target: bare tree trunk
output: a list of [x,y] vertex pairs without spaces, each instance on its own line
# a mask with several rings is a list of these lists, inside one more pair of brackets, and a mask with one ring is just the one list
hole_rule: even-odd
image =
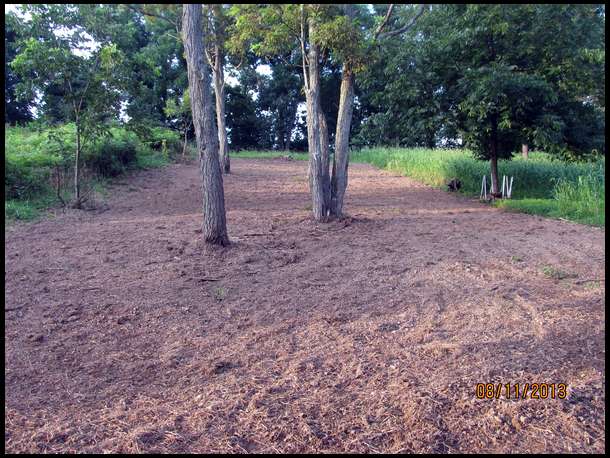
[[529,148],[528,144],[522,144],[522,152],[523,158],[527,160],[529,155]]
[[210,77],[204,53],[204,36],[202,24],[202,9],[201,4],[183,4],[182,30],[187,66],[192,115],[201,167],[203,196],[203,226],[202,231],[205,242],[225,246],[229,244],[226,225],[223,182],[218,153],[218,138],[217,127],[213,118],[210,85]]
[[225,101],[225,94],[224,71],[223,67],[224,63],[224,56],[220,50],[218,43],[216,47],[215,67],[213,71],[214,75],[214,86],[216,102],[216,109],[219,145],[219,153],[221,165],[225,173],[230,173],[230,165],[228,141],[226,130]]
[[75,199],[73,207],[78,209],[82,207],[80,188],[80,164],[81,142],[81,138],[80,119],[77,113],[75,121],[76,127],[76,146],[75,157],[74,180],[74,187]]
[[497,156],[493,155],[490,159],[491,179],[491,193],[499,193],[500,191],[499,185],[498,170],[498,161]]
[[329,139],[327,122],[326,117],[323,111],[320,106],[319,116],[320,136],[320,145],[322,154],[322,158],[324,177],[325,188],[324,191],[328,198],[328,208],[330,211],[330,174],[329,170],[330,162]]
[[[311,43],[308,55],[309,85],[306,90],[307,120],[309,159],[309,182],[312,199],[312,211],[315,220],[325,222],[328,218],[330,198],[328,176],[328,146],[324,147],[324,142],[327,146],[327,133],[325,119],[321,109],[320,98],[319,46]],[[310,36],[314,33],[315,25],[310,18],[309,25]],[[323,138],[326,129],[326,139]]]
[[349,137],[353,111],[354,89],[354,76],[350,64],[343,64],[339,106],[335,140],[335,154],[333,162],[331,186],[331,214],[335,217],[340,217],[342,213],[344,195],[347,187],[348,181],[349,147]]
[[498,171],[498,137],[497,133],[498,127],[498,115],[493,115],[491,122],[492,123],[491,130],[490,161],[491,179],[491,193],[500,193]]
[[190,126],[185,125],[184,132],[184,136],[183,147],[182,156],[183,160],[184,160],[186,156],[187,146],[187,142],[188,130]]

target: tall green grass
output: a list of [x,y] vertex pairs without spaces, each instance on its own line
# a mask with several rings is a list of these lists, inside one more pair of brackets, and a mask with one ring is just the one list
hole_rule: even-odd
[[[497,205],[514,210],[554,217],[559,217],[588,224],[605,225],[605,162],[603,158],[595,162],[567,162],[558,160],[547,154],[540,152],[531,152],[527,161],[519,155],[510,160],[499,160],[498,167],[500,177],[505,175],[514,177],[511,200],[498,201]],[[442,187],[450,180],[455,177],[461,181],[462,187],[461,191],[470,195],[479,195],[483,175],[487,175],[489,187],[489,162],[476,160],[470,151],[463,149],[430,149],[374,148],[356,151],[351,154],[351,162],[363,162],[410,177],[432,186]]]
[[576,182],[565,180],[559,181],[555,187],[554,192],[554,197],[557,202],[560,213],[574,220],[596,225],[605,225],[605,172],[603,162],[600,162],[597,168],[593,169],[587,174],[579,177]]
[[[31,125],[23,127],[15,127],[5,126],[5,221],[17,219],[24,220],[35,219],[44,209],[59,203],[56,197],[55,182],[58,172],[62,178],[63,185],[61,193],[65,201],[69,201],[71,196],[71,179],[76,141],[74,124],[70,123],[60,126],[48,127]],[[181,143],[179,135],[175,132],[164,128],[154,128],[149,130],[149,137],[144,141],[132,132],[118,125],[110,128],[110,135],[99,138],[90,144],[84,145],[82,157],[84,166],[93,174],[92,186],[103,186],[103,179],[117,176],[131,169],[158,167],[167,163],[181,151]]]

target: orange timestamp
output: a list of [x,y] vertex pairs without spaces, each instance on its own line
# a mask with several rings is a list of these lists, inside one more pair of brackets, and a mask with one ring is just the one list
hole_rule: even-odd
[[510,383],[501,384],[503,383],[477,383],[475,390],[477,399],[499,399],[504,393],[504,398],[509,399],[564,399],[568,396],[567,385],[564,383]]

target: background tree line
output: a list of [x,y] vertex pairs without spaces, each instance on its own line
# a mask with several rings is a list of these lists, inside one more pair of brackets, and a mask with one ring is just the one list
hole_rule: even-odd
[[[545,81],[558,99],[550,107],[524,93],[522,98],[532,111],[549,115],[564,125],[565,143],[581,153],[591,146],[601,147],[600,134],[591,137],[590,133],[603,133],[603,114],[605,107],[605,5],[569,5],[431,5],[407,33],[386,42],[367,57],[367,64],[356,79],[352,145],[438,146],[459,144],[465,123],[466,104],[459,106],[482,85],[482,75],[465,74],[466,69],[489,67],[492,62],[501,63],[510,73],[497,76],[505,80],[511,74],[528,74]],[[181,5],[153,6],[100,5],[93,9],[83,5],[29,5],[24,8],[34,20],[27,22],[12,12],[5,14],[5,121],[10,124],[27,122],[32,119],[31,107],[36,107],[38,116],[56,124],[67,120],[64,89],[50,84],[38,98],[17,97],[17,85],[24,80],[10,65],[29,37],[50,37],[55,27],[70,27],[78,20],[66,12],[79,9],[79,22],[93,38],[115,43],[125,58],[121,64],[122,73],[127,76],[121,90],[124,111],[134,128],[159,124],[177,128],[180,120],[166,109],[167,104],[182,99],[186,85],[186,65],[182,43],[177,34]],[[233,76],[238,83],[226,85],[226,117],[229,142],[234,149],[306,149],[304,121],[298,116],[297,107],[305,102],[298,52],[292,51],[266,58],[247,51],[241,60],[227,56],[225,73]],[[330,57],[322,64],[321,77],[323,109],[330,121],[329,130],[332,143],[337,109],[341,67]],[[386,15],[388,5],[375,4],[371,8],[359,6],[359,23],[379,21]],[[101,9],[110,11],[103,33],[96,32],[94,22],[85,25],[84,17],[98,15]],[[262,64],[270,65],[271,75],[256,73],[256,67]],[[560,132],[562,128],[547,118],[548,129]],[[529,129],[531,147],[537,147],[534,129]],[[576,128],[570,124],[584,117],[588,120]],[[491,55],[491,39],[495,44],[495,56]],[[570,137],[579,131],[583,133],[580,139]],[[541,148],[544,139],[538,138]]]

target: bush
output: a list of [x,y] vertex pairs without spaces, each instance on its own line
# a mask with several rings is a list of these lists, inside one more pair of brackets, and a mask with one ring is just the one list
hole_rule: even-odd
[[182,142],[178,133],[170,129],[161,127],[154,127],[149,130],[148,138],[144,143],[154,150],[162,153],[167,158],[174,158],[182,153]]
[[45,191],[49,186],[49,179],[52,167],[62,163],[62,158],[54,149],[45,131],[31,130],[21,127],[5,128],[5,195],[9,198],[28,198]]
[[125,171],[130,165],[135,164],[138,147],[138,140],[135,134],[129,133],[121,129],[111,129],[111,135],[100,139],[89,148],[84,151],[83,158],[84,164],[95,173],[104,177],[114,177],[119,175]]

